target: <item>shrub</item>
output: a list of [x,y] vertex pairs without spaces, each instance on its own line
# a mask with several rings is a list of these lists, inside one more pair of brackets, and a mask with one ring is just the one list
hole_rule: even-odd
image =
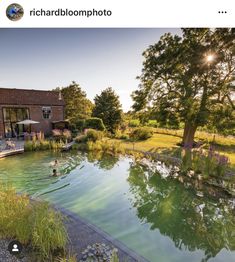
[[133,119],[129,121],[129,126],[132,127],[139,127],[140,125],[140,120],[136,119]]
[[83,129],[85,128],[85,119],[78,119],[76,123],[76,127],[80,132],[84,130]]
[[88,129],[87,131],[86,129],[86,135],[87,141],[91,141],[96,142],[98,140],[102,139],[103,137],[103,132],[92,129]]
[[113,137],[117,138],[118,140],[122,134],[122,131],[119,129],[117,129],[113,135]]
[[83,151],[87,151],[87,144],[83,143],[79,143],[81,144],[76,144],[77,146],[77,150]]
[[91,129],[96,129],[102,131],[106,130],[105,129],[104,123],[103,123],[102,119],[94,117],[86,119],[84,124],[84,128]]
[[70,123],[69,126],[69,130],[73,131],[71,132],[76,132],[77,129],[76,124]]
[[130,139],[129,138],[129,136],[127,134],[123,134],[118,138],[124,140]]
[[78,135],[75,139],[76,143],[85,143],[87,140],[87,136],[85,134],[82,134]]
[[153,127],[158,127],[158,124],[156,120],[149,120],[147,124],[148,126]]
[[108,150],[109,152],[115,155],[120,153],[124,153],[124,149],[121,145],[120,143],[116,142],[111,142],[113,143],[108,143],[108,148],[109,146]]
[[106,141],[104,141],[100,144],[101,150],[102,152],[107,153],[109,150],[111,146],[110,142]]
[[122,139],[125,140],[129,138],[128,134],[125,133],[119,129],[117,130],[116,131],[114,136],[110,135],[110,138]]
[[100,143],[99,142],[99,141],[96,142],[90,141],[87,142],[87,146],[86,150],[91,151],[102,151],[102,148]]
[[139,127],[141,128],[137,128],[132,131],[130,135],[131,140],[138,141],[142,140],[146,140],[152,137],[153,135],[153,130],[151,128],[145,127]]
[[75,143],[72,145],[72,150],[78,150],[79,149],[79,145]]
[[78,119],[76,123],[76,125],[77,129],[81,132],[85,129],[94,129],[102,131],[106,130],[105,129],[105,127],[103,122],[102,119],[95,117],[90,117],[92,118],[82,119]]

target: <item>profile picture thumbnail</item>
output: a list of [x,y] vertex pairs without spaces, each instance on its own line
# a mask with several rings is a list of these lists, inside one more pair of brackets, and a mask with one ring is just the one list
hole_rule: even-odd
[[12,21],[16,21],[20,20],[23,16],[24,14],[24,10],[22,6],[16,3],[12,3],[14,4],[9,5],[6,10],[6,16]]

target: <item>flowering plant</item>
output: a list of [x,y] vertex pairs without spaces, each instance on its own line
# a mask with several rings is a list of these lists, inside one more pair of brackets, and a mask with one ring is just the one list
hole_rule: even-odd
[[218,177],[224,176],[229,165],[229,159],[228,157],[217,152],[216,152],[214,147],[210,146],[208,151],[202,150],[203,149],[197,150],[195,150],[192,155],[192,165],[194,170],[201,173],[206,176],[220,176]]

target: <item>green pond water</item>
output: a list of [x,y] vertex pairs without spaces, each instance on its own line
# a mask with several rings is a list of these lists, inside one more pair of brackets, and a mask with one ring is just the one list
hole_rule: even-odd
[[[164,178],[136,164],[129,158],[117,158],[109,156],[103,156],[65,153],[61,154],[41,152],[37,153],[26,153],[22,155],[0,159],[0,181],[8,182],[15,186],[18,191],[29,193],[32,197],[39,197],[73,211],[119,240],[151,262],[197,262],[208,261],[235,262],[235,221],[234,200],[222,198],[214,199],[196,195],[194,191],[186,187],[182,184],[170,178]],[[52,170],[50,164],[56,157],[59,161],[59,167],[60,177],[50,177]]]

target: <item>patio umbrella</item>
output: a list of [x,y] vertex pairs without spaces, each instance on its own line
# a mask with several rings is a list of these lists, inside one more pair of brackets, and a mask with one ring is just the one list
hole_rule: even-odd
[[39,122],[28,119],[24,120],[16,123],[19,124],[29,125],[34,124],[38,124]]
[[32,119],[28,119],[21,121],[16,123],[16,124],[29,125],[30,127],[30,133],[31,131],[31,125],[34,124],[38,124],[39,122],[31,120]]

